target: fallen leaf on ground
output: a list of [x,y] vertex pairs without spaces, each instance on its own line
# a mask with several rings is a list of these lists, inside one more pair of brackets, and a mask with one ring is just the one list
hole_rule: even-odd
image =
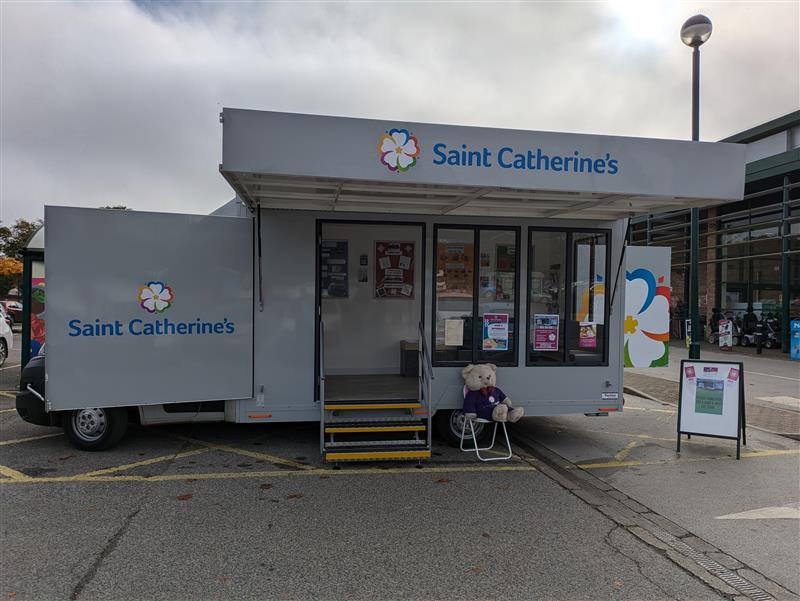
[[619,579],[614,579],[612,584],[613,588],[618,589],[619,589],[623,588],[624,584],[623,580]]
[[441,478],[437,480],[437,483],[445,484],[450,483],[450,480],[447,478]]
[[471,573],[478,573],[482,572],[482,567],[478,566],[473,566],[469,568],[468,569],[467,571]]
[[187,494],[182,494],[177,496],[176,499],[180,501],[186,501],[191,499],[193,495],[190,493],[185,493]]
[[222,575],[217,577],[217,581],[220,583],[226,583],[230,581],[230,577],[225,575]]
[[298,499],[303,497],[304,495],[301,493],[295,493],[286,496],[286,499]]
[[8,592],[7,595],[9,598],[13,598],[16,597],[17,593],[15,592]]
[[260,485],[260,489],[264,490],[268,490],[272,488],[273,486],[274,485],[267,483],[265,483]]
[[73,457],[75,456],[74,454],[70,454],[57,458],[62,461]]
[[480,535],[483,537],[488,539],[491,538],[491,535],[485,532],[484,532]]

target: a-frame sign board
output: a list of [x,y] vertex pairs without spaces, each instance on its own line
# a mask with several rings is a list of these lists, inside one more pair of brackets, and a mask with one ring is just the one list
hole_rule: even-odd
[[680,452],[681,434],[685,434],[690,438],[695,435],[737,440],[736,459],[740,459],[740,445],[746,445],[743,363],[738,362],[692,360],[681,360],[680,373],[677,436],[677,452]]

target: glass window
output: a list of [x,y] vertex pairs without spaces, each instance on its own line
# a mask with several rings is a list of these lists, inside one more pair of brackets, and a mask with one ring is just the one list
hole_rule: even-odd
[[516,335],[515,317],[517,266],[516,232],[506,230],[490,230],[484,229],[479,232],[479,247],[478,314],[482,331],[479,338],[481,342],[478,349],[477,361],[501,364],[515,363],[516,349],[514,342]]
[[434,302],[435,322],[433,359],[436,364],[452,364],[463,365],[476,362],[490,362],[499,365],[516,365],[516,315],[518,268],[517,252],[519,231],[511,229],[436,227],[435,293]]
[[529,294],[527,344],[527,365],[585,364],[590,366],[607,362],[607,336],[606,287],[608,279],[608,232],[579,232],[530,229],[529,234]]
[[435,296],[435,333],[434,360],[438,362],[468,363],[472,361],[473,335],[474,257],[474,245],[475,232],[471,229],[443,229],[438,229],[436,249]]
[[566,296],[565,291],[566,259],[566,231],[530,231],[529,313],[530,342],[528,346],[528,364],[559,364],[563,362],[563,341]]
[[607,280],[606,266],[607,252],[607,233],[580,233],[576,232],[571,235],[572,266],[570,315],[566,325],[566,346],[569,363],[604,362],[605,358],[605,317],[605,288]]

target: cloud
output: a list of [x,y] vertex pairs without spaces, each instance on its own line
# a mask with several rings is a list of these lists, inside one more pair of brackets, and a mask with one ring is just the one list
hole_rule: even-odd
[[[89,206],[123,204],[137,209],[206,213],[233,195],[218,173],[222,130],[217,117],[222,106],[502,127],[680,138],[688,137],[690,126],[690,51],[679,42],[678,27],[698,6],[674,2],[620,2],[604,3],[327,3],[2,3],[2,146],[0,191],[3,221],[41,216],[44,203]],[[705,7],[716,29],[702,50],[702,139],[718,139],[798,108],[800,104],[799,4],[795,3],[713,3]]]

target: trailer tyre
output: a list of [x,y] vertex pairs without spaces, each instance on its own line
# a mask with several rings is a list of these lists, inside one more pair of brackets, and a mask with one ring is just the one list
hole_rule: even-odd
[[108,449],[118,444],[127,430],[128,414],[126,408],[88,408],[69,411],[64,417],[63,421],[65,432],[73,446],[86,451],[99,451]]
[[[462,410],[440,410],[435,413],[433,420],[435,428],[439,439],[457,448],[460,444],[461,433],[464,419]],[[474,424],[475,432],[479,442],[487,435],[487,431],[486,424],[480,423]],[[468,427],[465,436],[465,444],[468,446],[472,438]]]

